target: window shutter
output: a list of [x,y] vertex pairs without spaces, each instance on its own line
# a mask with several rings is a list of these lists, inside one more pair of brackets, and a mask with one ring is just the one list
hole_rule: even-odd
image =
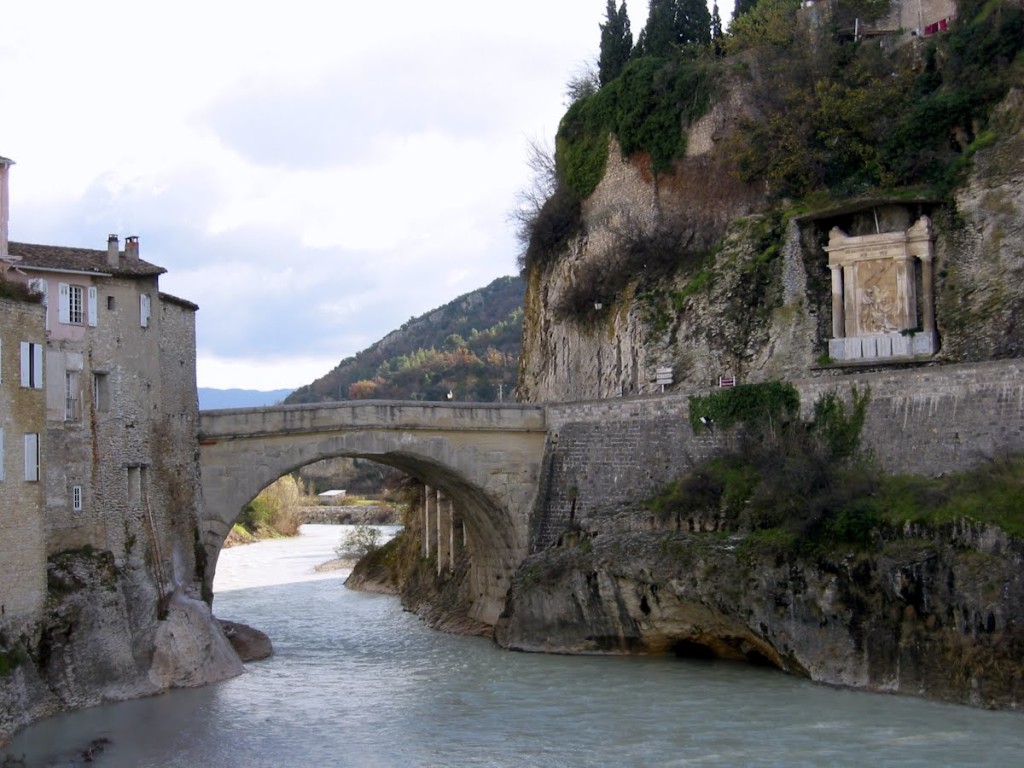
[[43,385],[43,346],[40,344],[31,344],[33,356],[32,365],[32,386],[37,389],[41,389]]
[[36,433],[27,433],[24,437],[24,458],[25,462],[24,473],[24,478],[26,482],[38,481],[39,477],[39,435]]
[[70,286],[66,283],[58,283],[59,305],[59,322],[64,323],[70,323]]
[[97,326],[97,303],[98,299],[97,294],[97,288],[91,285],[88,289],[88,294],[87,321],[89,326],[93,327]]
[[150,306],[150,296],[147,294],[140,294],[140,322],[142,327],[148,327],[149,325],[151,313]]

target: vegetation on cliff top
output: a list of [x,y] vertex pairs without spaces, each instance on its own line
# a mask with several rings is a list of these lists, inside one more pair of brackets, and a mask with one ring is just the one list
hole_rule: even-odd
[[752,49],[760,72],[756,92],[759,117],[746,120],[733,138],[732,147],[744,179],[766,181],[774,195],[798,197],[825,191],[838,198],[876,191],[922,186],[941,193],[954,186],[977,141],[985,141],[989,112],[1022,77],[1021,52],[1024,48],[1024,11],[1017,0],[958,0],[958,16],[948,32],[909,46],[878,45],[878,38],[856,38],[853,27],[854,16],[877,15],[889,4],[839,2],[825,34],[815,34],[798,22],[798,0],[761,0],[751,12],[735,22],[726,46],[729,53]]
[[890,7],[881,0],[841,0],[833,5],[820,28],[801,21],[800,0],[762,0],[739,3],[728,34],[722,35],[713,17],[700,16],[701,34],[667,33],[660,25],[695,19],[684,2],[651,2],[647,25],[627,57],[629,26],[624,7],[609,2],[597,75],[569,87],[572,100],[557,132],[550,198],[524,224],[523,268],[542,265],[558,258],[568,241],[583,230],[580,202],[591,194],[604,175],[610,139],[615,137],[625,157],[645,157],[653,174],[669,173],[686,152],[686,129],[714,103],[717,83],[734,76],[750,79],[751,114],[723,144],[742,181],[763,182],[771,196],[785,198],[824,197],[832,201],[871,193],[897,194],[910,188],[941,195],[957,183],[974,150],[992,141],[989,113],[1015,83],[1023,81],[1024,15],[1020,0],[958,0],[958,14],[947,33],[897,45],[898,32],[882,38],[855,35],[855,22],[880,18]]

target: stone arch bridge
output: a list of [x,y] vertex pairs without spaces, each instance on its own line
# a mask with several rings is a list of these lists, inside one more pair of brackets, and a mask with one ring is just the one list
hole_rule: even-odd
[[546,415],[544,406],[505,404],[468,404],[366,401],[206,411],[200,414],[200,450],[203,502],[200,530],[207,556],[206,579],[211,583],[224,539],[241,511],[263,488],[290,471],[320,460],[337,457],[365,458],[396,467],[425,484],[424,555],[436,553],[439,571],[453,562],[457,549],[466,547],[471,561],[472,618],[492,624],[498,619],[511,575],[527,553],[528,523],[537,490],[546,434]]

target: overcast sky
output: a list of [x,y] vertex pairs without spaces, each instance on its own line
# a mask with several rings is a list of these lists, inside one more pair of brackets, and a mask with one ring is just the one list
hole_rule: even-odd
[[[565,82],[597,56],[606,0],[453,0],[449,2],[310,0],[179,0],[163,3],[111,0],[35,2],[5,2],[0,27],[0,72],[4,84],[0,154],[15,161],[11,181],[11,240],[103,249],[109,233],[139,236],[141,258],[167,268],[160,289],[197,303],[198,383],[200,387],[274,389],[307,384],[409,319],[515,270],[517,244],[507,218],[517,192],[531,177],[525,162],[528,140],[552,140],[564,108]],[[646,21],[647,1],[627,2],[635,36]]]

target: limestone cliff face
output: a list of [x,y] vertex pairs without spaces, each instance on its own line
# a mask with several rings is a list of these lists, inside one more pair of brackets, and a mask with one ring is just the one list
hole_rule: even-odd
[[[583,207],[583,226],[557,259],[528,269],[519,398],[531,402],[594,399],[656,391],[655,371],[670,367],[674,389],[699,392],[725,375],[747,382],[838,373],[816,366],[827,357],[832,314],[825,244],[832,226],[852,235],[900,230],[927,214],[935,229],[935,291],[939,352],[934,362],[961,362],[1024,355],[1024,282],[1020,278],[1024,248],[1024,133],[1020,89],[1013,91],[992,119],[994,144],[974,153],[971,173],[952,199],[855,200],[783,219],[767,213],[768,201],[758,188],[737,183],[722,146],[745,104],[741,91],[735,91],[689,131],[691,155],[677,163],[675,173],[652,178],[643,159],[624,160],[613,141],[604,178]],[[625,264],[631,270],[627,280],[608,279]]]
[[765,664],[824,683],[929,697],[982,707],[1019,708],[1024,702],[1024,577],[1024,544],[995,528],[959,524],[932,531],[913,526],[887,533],[874,554],[837,551],[802,557],[764,541],[715,533],[653,532],[595,536],[541,552],[525,561],[510,590],[506,613],[496,629],[496,640],[506,648],[534,651],[605,654],[658,653],[721,658]]

